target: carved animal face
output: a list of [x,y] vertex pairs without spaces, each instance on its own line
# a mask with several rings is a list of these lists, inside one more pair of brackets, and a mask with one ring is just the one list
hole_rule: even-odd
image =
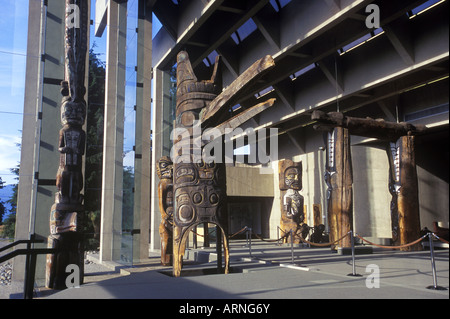
[[289,159],[279,161],[279,184],[280,190],[286,190],[288,189],[297,190],[297,191],[302,189],[302,161],[296,162]]
[[74,102],[69,99],[71,98],[63,98],[63,102],[61,108],[61,121],[62,125],[70,124],[75,125],[83,125],[85,120],[86,114],[86,107],[84,103],[80,102]]
[[160,158],[157,164],[157,173],[159,178],[162,179],[172,179],[173,177],[173,164],[170,158],[166,156],[165,156],[161,158]]
[[300,190],[302,185],[301,184],[301,170],[298,169],[300,168],[294,167],[289,167],[285,172],[285,184],[288,188],[296,190]]

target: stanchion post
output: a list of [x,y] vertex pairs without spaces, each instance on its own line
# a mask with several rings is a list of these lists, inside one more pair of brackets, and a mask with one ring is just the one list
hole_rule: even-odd
[[280,228],[281,227],[277,226],[277,245],[280,246],[280,242],[279,244],[280,238]]
[[438,286],[437,281],[437,277],[435,261],[434,254],[434,247],[433,238],[434,234],[430,232],[429,234],[428,232],[429,241],[429,245],[431,261],[432,271],[433,281],[433,285],[431,286],[426,287],[427,289],[440,290],[448,290],[444,287]]
[[293,232],[291,228],[290,232],[291,242],[291,263],[294,264],[294,252],[293,241],[294,243],[293,236]]
[[252,258],[252,244],[251,240],[252,234],[252,228],[247,228],[247,235],[249,239],[249,250],[250,258]]
[[351,242],[352,260],[352,273],[347,275],[348,276],[361,277],[361,275],[356,273],[355,253],[355,244],[354,235],[352,230],[350,230],[348,234],[351,236]]

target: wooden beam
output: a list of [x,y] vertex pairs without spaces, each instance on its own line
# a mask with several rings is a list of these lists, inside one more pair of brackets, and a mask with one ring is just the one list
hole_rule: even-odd
[[216,126],[215,128],[220,130],[221,134],[225,134],[225,128],[233,129],[238,127],[252,118],[263,111],[273,106],[276,100],[275,97],[264,102],[258,104],[242,112],[228,120]]
[[[212,120],[217,117],[225,110],[236,102],[240,94],[249,86],[256,82],[262,75],[275,66],[275,62],[271,56],[267,56],[257,61],[242,74],[231,84],[205,108],[201,111],[200,118],[202,123],[214,121]],[[215,126],[213,124],[208,126]]]
[[413,124],[403,122],[399,123],[386,121],[382,119],[361,118],[349,117],[345,116],[343,113],[335,112],[325,113],[322,111],[317,110],[312,113],[311,119],[320,123],[317,127],[318,129],[321,124],[332,127],[347,127],[352,135],[356,135],[375,138],[392,141],[396,141],[399,137],[407,135],[423,133],[427,128],[423,125],[411,125]]

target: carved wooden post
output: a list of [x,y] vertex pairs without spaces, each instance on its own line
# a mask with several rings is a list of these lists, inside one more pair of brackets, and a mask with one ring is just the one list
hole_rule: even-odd
[[[420,237],[420,222],[417,175],[415,159],[415,144],[414,146],[415,137],[410,135],[400,137],[401,144],[400,159],[400,176],[401,186],[398,192],[398,214],[399,236],[399,244],[402,245],[407,244],[414,241]],[[405,251],[421,250],[422,246],[418,244],[401,249]]]
[[389,183],[388,187],[391,195],[390,211],[391,215],[391,221],[392,241],[394,245],[400,245],[399,225],[398,204],[398,193],[401,185],[400,182],[400,158],[401,148],[400,144],[401,140],[400,138],[397,142],[390,142],[387,151],[389,162]]
[[[279,163],[279,184],[281,199],[281,213],[280,228],[282,231],[282,236],[286,234],[292,230],[294,243],[301,243],[300,237],[302,228],[300,227],[305,223],[304,208],[304,198],[297,192],[302,189],[302,162],[294,162],[291,160],[281,160]],[[291,239],[288,237],[284,237],[283,242],[286,243]]]
[[[389,189],[393,197],[391,201],[391,214],[393,239],[395,244],[402,245],[412,242],[420,237],[420,223],[418,193],[418,187],[414,148],[414,134],[419,134],[426,131],[426,127],[422,125],[414,125],[403,122],[399,123],[389,122],[382,120],[376,120],[369,118],[362,118],[348,117],[341,113],[335,112],[325,113],[321,111],[314,111],[312,115],[312,120],[316,120],[319,124],[314,127],[317,129],[327,129],[334,128],[348,129],[347,135],[350,134],[376,138],[390,142],[390,146],[388,154],[390,161],[390,178]],[[418,250],[422,247],[418,244],[413,246],[402,248],[402,250]],[[339,221],[343,224],[347,221]]]
[[[327,153],[327,170],[326,175],[328,187],[328,220],[330,232],[330,242],[333,242],[342,237],[353,229],[353,206],[352,189],[353,177],[351,160],[350,141],[350,135],[347,128],[336,127],[329,133]],[[338,247],[351,247],[350,237],[346,237],[335,245],[332,246],[332,250]]]
[[202,223],[208,222],[217,225],[222,233],[225,256],[225,273],[228,273],[229,254],[226,224],[227,218],[225,168],[224,164],[217,162],[205,163],[202,158],[202,147],[201,142],[198,138],[201,132],[200,112],[215,99],[222,89],[216,82],[218,75],[218,59],[216,59],[215,70],[210,81],[198,81],[194,73],[187,52],[179,52],[177,59],[177,99],[173,158],[174,166],[174,202],[173,265],[173,273],[176,278],[181,275],[182,264],[189,233],[192,228]]
[[202,134],[206,128],[214,128],[214,139],[221,138],[227,129],[233,129],[274,104],[274,99],[259,104],[242,112],[233,118],[226,120],[222,119],[226,110],[236,104],[240,96],[266,72],[275,65],[273,57],[267,56],[257,61],[243,73],[222,92],[221,79],[219,66],[220,56],[216,58],[213,74],[210,80],[198,81],[192,68],[187,52],[181,51],[177,57],[177,96],[175,129],[173,133],[174,143],[172,158],[174,165],[174,220],[173,243],[173,274],[177,277],[181,275],[182,263],[189,232],[192,228],[202,223],[211,223],[216,225],[220,231],[223,243],[225,262],[225,273],[229,272],[229,254],[227,230],[227,219],[226,174],[223,153],[221,157],[214,154],[214,161],[203,160],[204,142],[202,138]]
[[[83,188],[83,180],[82,167],[86,135],[82,128],[85,122],[86,115],[85,88],[85,67],[87,50],[88,0],[66,0],[65,54],[65,80],[61,84],[61,92],[63,96],[61,106],[61,123],[63,127],[59,134],[59,143],[60,161],[56,179],[57,191],[50,215],[50,235],[48,239],[48,247],[56,248],[60,251],[53,255],[47,255],[46,286],[50,288],[61,289],[66,288],[65,280],[67,275],[66,268],[68,264],[77,264],[80,270],[80,284],[83,280],[84,260],[82,234],[82,225],[84,209],[83,204],[83,196],[81,192]],[[74,18],[78,21],[72,21],[72,8],[76,8]]]
[[161,222],[159,227],[159,231],[161,240],[161,263],[164,265],[172,265],[173,237],[173,164],[170,158],[165,156],[160,158],[157,164],[157,173],[160,179],[158,187],[159,207],[161,215]]

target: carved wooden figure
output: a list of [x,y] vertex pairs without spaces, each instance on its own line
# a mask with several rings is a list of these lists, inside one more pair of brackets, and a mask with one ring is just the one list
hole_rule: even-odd
[[[414,147],[415,135],[420,134],[426,131],[425,125],[414,125],[404,122],[398,123],[385,121],[381,119],[362,118],[348,117],[341,113],[335,112],[325,113],[321,111],[314,111],[311,118],[319,123],[315,128],[331,130],[333,127],[348,130],[348,134],[377,138],[385,141],[389,143],[388,154],[390,165],[390,175],[389,190],[392,195],[391,206],[391,215],[393,240],[395,245],[405,245],[419,238],[420,236],[420,224],[417,175],[416,169]],[[419,244],[403,248],[401,250],[420,250],[421,246]],[[343,171],[340,178],[345,178],[345,171]]]
[[[350,136],[348,129],[337,127],[328,133],[327,148],[327,160],[325,177],[328,188],[328,213],[329,235],[330,242],[334,242],[346,234],[353,229],[353,191],[352,187],[353,179],[350,144]],[[350,237],[348,236],[330,247],[335,250],[339,247],[351,247]]]
[[[70,264],[77,264],[80,270],[80,284],[83,280],[84,259],[82,234],[83,212],[84,212],[82,191],[83,187],[83,177],[82,170],[86,136],[82,127],[85,123],[86,113],[86,103],[84,99],[85,91],[85,68],[87,49],[88,10],[88,0],[66,0],[65,56],[65,80],[61,84],[61,93],[63,97],[61,103],[61,120],[62,128],[59,133],[59,145],[60,159],[56,177],[57,192],[55,196],[55,202],[51,208],[50,217],[50,235],[48,239],[48,247],[58,249],[57,254],[47,255],[46,286],[50,288],[61,289],[66,288],[66,267]],[[71,24],[70,14],[73,4],[79,9],[76,17],[79,21],[78,28]]]
[[161,222],[159,228],[159,232],[161,240],[161,263],[164,265],[172,265],[173,243],[173,169],[173,164],[170,157],[165,156],[160,158],[157,164],[157,173],[160,180],[158,187],[159,207],[161,215]]
[[[217,225],[222,233],[225,256],[225,272],[228,273],[228,244],[226,226],[226,187],[223,163],[205,163],[202,159],[202,145],[193,141],[194,130],[201,130],[200,123],[200,113],[221,91],[221,86],[217,84],[219,63],[217,58],[214,71],[211,80],[203,81],[197,81],[188,56],[186,52],[179,52],[177,59],[177,98],[175,128],[188,130],[189,136],[187,149],[189,154],[174,153],[174,201],[175,205],[174,214],[173,249],[174,254],[173,259],[174,276],[180,276],[183,257],[190,230],[200,224],[207,222]],[[176,141],[175,144],[185,143],[187,141]]]
[[[212,223],[217,226],[218,268],[222,269],[221,252],[220,248],[223,241],[225,263],[224,272],[229,273],[229,253],[227,231],[227,216],[226,177],[223,157],[208,162],[203,160],[202,154],[205,143],[199,137],[206,128],[218,127],[222,135],[225,128],[235,128],[263,110],[273,105],[273,100],[258,105],[229,120],[222,121],[223,114],[227,109],[235,104],[241,94],[265,72],[274,66],[273,59],[268,56],[256,62],[222,92],[220,68],[220,55],[216,60],[211,80],[198,81],[190,62],[187,52],[183,51],[177,55],[177,95],[175,132],[181,136],[175,136],[173,157],[174,211],[173,246],[173,273],[176,278],[181,275],[183,257],[190,230],[200,224]],[[189,138],[182,138],[185,134]]]
[[[294,243],[301,243],[300,236],[305,239],[302,234],[302,226],[305,225],[304,203],[304,199],[299,192],[302,188],[302,162],[294,162],[291,160],[283,160],[279,162],[279,185],[281,193],[281,216],[280,227],[282,231],[282,236],[292,230]],[[286,236],[283,240],[285,243],[290,241],[290,237]]]

